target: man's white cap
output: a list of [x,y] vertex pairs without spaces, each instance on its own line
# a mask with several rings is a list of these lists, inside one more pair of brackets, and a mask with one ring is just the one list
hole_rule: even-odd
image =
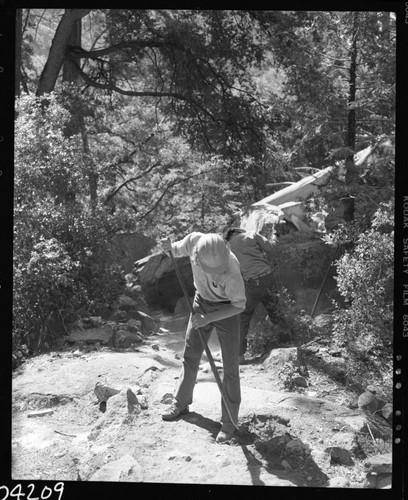
[[204,271],[208,273],[215,274],[224,272],[228,267],[230,253],[229,246],[221,235],[213,233],[202,235],[196,245],[196,253],[198,262]]

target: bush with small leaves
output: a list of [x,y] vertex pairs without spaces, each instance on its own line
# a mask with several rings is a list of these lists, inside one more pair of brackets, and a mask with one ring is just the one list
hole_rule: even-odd
[[336,263],[338,288],[348,307],[342,309],[338,309],[335,315],[334,332],[338,338],[360,351],[365,351],[379,346],[388,347],[392,344],[393,332],[394,248],[394,224],[393,217],[394,209],[393,202],[381,205],[373,217],[371,227],[358,236],[352,249],[345,252]]
[[63,320],[72,317],[80,307],[94,313],[103,304],[113,302],[124,289],[125,282],[121,270],[111,265],[109,255],[111,237],[127,223],[117,215],[113,215],[104,207],[90,205],[88,197],[88,179],[80,140],[75,136],[68,136],[63,132],[70,118],[68,111],[60,104],[57,94],[50,94],[47,98],[47,106],[34,96],[26,96],[17,102],[18,116],[16,121],[15,142],[14,250],[13,261],[13,352],[20,352],[20,346],[27,345],[30,352],[35,353],[46,343],[48,319],[55,314]]

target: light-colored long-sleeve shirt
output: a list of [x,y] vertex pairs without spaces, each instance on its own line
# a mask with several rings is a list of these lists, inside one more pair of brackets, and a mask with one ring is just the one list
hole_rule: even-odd
[[224,302],[229,301],[234,307],[245,308],[246,300],[244,282],[240,270],[240,265],[236,256],[231,251],[229,256],[228,269],[224,272],[213,276],[203,271],[199,264],[192,258],[195,245],[203,234],[199,232],[192,232],[178,242],[172,242],[172,252],[175,257],[189,256],[192,268],[194,286],[201,297],[212,302]]
[[270,264],[266,257],[266,255],[273,251],[275,242],[271,243],[268,239],[256,232],[240,232],[238,233],[233,233],[232,237],[228,241],[232,252],[233,252],[239,261],[241,270],[244,280],[255,278],[271,271]]

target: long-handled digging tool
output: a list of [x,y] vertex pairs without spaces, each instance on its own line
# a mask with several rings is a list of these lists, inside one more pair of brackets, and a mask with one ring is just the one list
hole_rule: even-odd
[[[205,351],[215,378],[227,411],[231,421],[236,429],[239,430],[238,424],[233,417],[230,410],[225,392],[218,372],[215,364],[210,350],[199,327],[197,330]],[[180,284],[191,313],[193,316],[195,313],[192,304],[191,304],[187,289],[175,259],[170,249],[170,256],[173,264]]]

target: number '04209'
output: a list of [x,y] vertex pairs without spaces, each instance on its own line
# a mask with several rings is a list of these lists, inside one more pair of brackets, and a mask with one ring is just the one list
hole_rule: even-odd
[[32,483],[28,484],[27,489],[27,494],[22,491],[23,489],[21,484],[18,484],[11,489],[4,485],[0,486],[0,500],[16,499],[20,500],[25,497],[28,500],[53,500],[52,497],[54,493],[60,494],[59,495],[56,500],[61,500],[64,488],[64,483],[60,482],[55,484],[53,488],[46,486],[42,487],[41,492],[35,492],[35,485]]

